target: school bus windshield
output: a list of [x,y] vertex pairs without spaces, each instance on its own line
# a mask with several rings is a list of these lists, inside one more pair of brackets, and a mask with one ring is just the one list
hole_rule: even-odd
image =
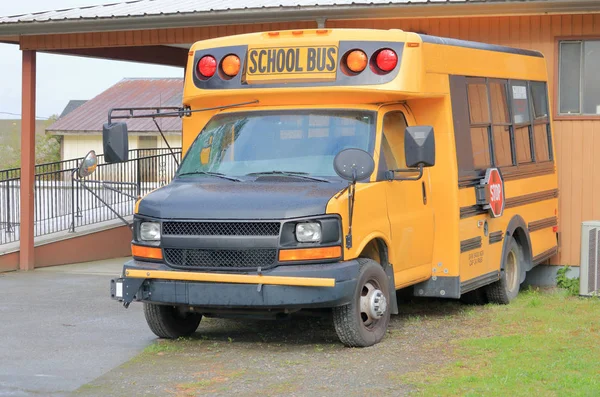
[[178,175],[208,172],[217,172],[227,175],[236,176],[280,170],[288,172],[298,172],[317,176],[334,177],[333,159],[337,153],[346,148],[358,148],[373,154],[376,112],[357,110],[301,110],[293,109],[281,111],[240,112],[217,115],[205,127],[190,148],[179,169]]

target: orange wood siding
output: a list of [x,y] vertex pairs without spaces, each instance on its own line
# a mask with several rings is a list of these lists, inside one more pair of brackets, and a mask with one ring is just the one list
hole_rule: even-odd
[[[572,15],[532,15],[526,16],[401,19],[377,20],[327,20],[327,28],[355,28],[396,29],[538,50],[544,53],[547,59],[550,85],[551,102],[554,108],[554,87],[556,59],[556,38],[600,35],[600,14]],[[593,203],[600,200],[600,156],[593,155],[600,152],[600,119],[562,119],[554,121],[554,132],[557,164],[559,168],[561,253],[560,258],[555,258],[553,263],[579,265],[580,225],[583,220],[600,219],[600,206]],[[132,31],[26,36],[21,37],[21,49],[43,50],[121,46],[142,46],[189,43],[210,38],[238,34],[272,30],[316,28],[316,21],[288,23],[242,24],[233,26],[222,26]]]
[[265,31],[289,29],[303,29],[316,28],[317,24],[313,21],[286,23],[247,24],[220,26],[179,28],[149,30],[86,33],[21,36],[20,46],[22,50],[49,50],[83,48],[96,48],[120,46],[130,47],[135,46],[165,45],[174,44],[192,44],[197,41],[218,37]]
[[[537,50],[544,54],[547,61],[550,85],[550,100],[554,110],[557,51],[556,44],[557,38],[589,36],[600,36],[600,14],[587,14],[585,15],[556,15],[493,17],[441,18],[398,20],[328,21],[327,27],[342,28],[362,28],[399,29],[429,34]],[[600,153],[600,120],[570,120],[564,117],[553,122],[557,164],[559,172],[560,206],[559,211],[560,221],[561,251],[560,258],[554,258],[553,263],[578,265],[580,261],[581,222],[587,220],[600,219],[600,156],[594,155]]]

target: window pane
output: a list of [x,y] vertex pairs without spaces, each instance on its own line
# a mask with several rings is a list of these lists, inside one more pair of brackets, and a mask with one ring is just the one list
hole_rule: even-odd
[[534,119],[547,118],[548,116],[548,103],[547,96],[546,83],[540,82],[531,82],[530,85],[532,96],[533,105],[534,113]]
[[529,132],[529,126],[523,126],[525,127],[515,128],[515,143],[517,155],[517,160],[519,164],[524,163],[528,163],[532,161],[531,150],[531,146]]
[[386,160],[390,169],[407,168],[405,159],[404,138],[405,130],[407,126],[403,112],[396,111],[385,114],[383,122],[383,129],[384,139],[383,146]]
[[470,117],[471,124],[480,123],[489,123],[490,118],[489,115],[489,107],[487,93],[487,86],[484,84],[468,84],[468,94]]
[[185,173],[195,174],[209,171],[238,176],[250,173],[284,169],[291,171],[306,172],[313,175],[334,176],[333,159],[337,153],[346,148],[358,148],[372,153],[375,134],[375,114],[367,111],[341,110],[284,110],[278,111],[240,112],[216,115],[209,121],[190,148],[178,171],[178,175]]
[[495,155],[496,165],[500,167],[504,166],[508,166],[512,165],[512,151],[510,139],[510,130],[508,126],[493,126],[493,134]]
[[487,127],[477,127],[475,128],[471,128],[471,140],[473,157],[474,167],[476,169],[485,169],[491,166],[490,155],[488,132]]
[[529,105],[528,99],[527,86],[525,82],[513,82],[511,88],[512,98],[513,119],[515,124],[528,123],[530,122]]
[[509,118],[508,104],[506,94],[506,83],[492,82],[490,84],[490,89],[492,117],[493,123],[510,123]]
[[549,147],[548,124],[539,124],[534,126],[534,137],[535,145],[536,161],[541,162],[550,160]]
[[581,70],[580,66],[581,52],[581,43],[577,42],[563,42],[560,46],[559,85],[560,96],[559,98],[560,108],[559,113],[580,113],[580,80]]
[[586,41],[584,44],[584,55],[583,90],[583,114],[600,114],[600,74],[598,70],[600,63],[600,41]]

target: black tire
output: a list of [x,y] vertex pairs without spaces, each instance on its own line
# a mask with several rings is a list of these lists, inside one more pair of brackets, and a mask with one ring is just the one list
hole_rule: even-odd
[[[391,307],[389,281],[387,276],[381,265],[370,259],[358,258],[360,266],[358,281],[351,304],[333,308],[333,320],[336,332],[341,342],[348,347],[364,347],[371,346],[381,341],[385,336],[390,319],[390,311]],[[384,305],[379,304],[382,314],[374,314],[371,310],[364,311],[361,307],[361,301],[365,303],[377,298],[382,303],[381,296],[385,298]]]
[[160,338],[173,339],[193,334],[197,329],[202,318],[202,314],[192,313],[181,313],[177,307],[147,303],[144,303],[144,312],[147,323],[152,332]]
[[511,237],[507,244],[507,249],[503,257],[500,280],[486,287],[486,294],[489,302],[499,304],[508,304],[518,295],[521,282],[521,275],[525,260],[522,247],[517,242],[514,238]]
[[478,289],[471,291],[461,295],[460,300],[463,303],[471,305],[484,305],[488,303],[488,300],[485,288],[478,288]]

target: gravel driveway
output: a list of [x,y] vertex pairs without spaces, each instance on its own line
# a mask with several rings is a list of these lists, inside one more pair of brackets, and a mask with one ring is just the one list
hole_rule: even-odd
[[369,348],[346,348],[338,342],[329,317],[315,318],[299,317],[280,322],[204,318],[195,337],[173,341],[158,341],[149,347],[139,356],[79,389],[75,394],[83,396],[156,396],[163,395],[186,396],[214,395],[267,396],[285,395],[308,396],[346,396],[382,395],[399,396],[409,394],[412,389],[402,383],[403,375],[413,371],[436,367],[447,362],[453,354],[446,341],[464,332],[474,312],[485,308],[464,305],[455,301],[417,300],[401,303],[401,314],[392,317],[388,334],[382,343]]

